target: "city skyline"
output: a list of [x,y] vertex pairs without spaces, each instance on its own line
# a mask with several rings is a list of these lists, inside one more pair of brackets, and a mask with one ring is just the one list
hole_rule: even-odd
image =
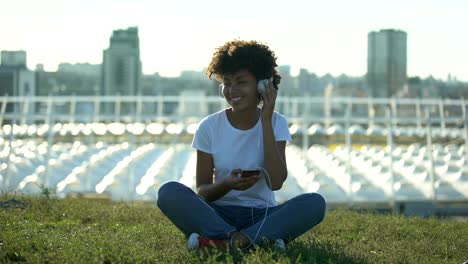
[[26,50],[29,69],[35,69],[36,64],[43,64],[46,70],[55,71],[60,63],[83,63],[102,64],[102,51],[109,46],[109,38],[114,30],[136,26],[139,30],[142,67],[144,75],[157,72],[163,76],[176,76],[183,70],[201,71],[208,63],[215,48],[233,38],[254,39],[269,45],[278,57],[278,65],[291,65],[294,76],[301,67],[320,75],[328,73],[335,75],[363,76],[367,69],[367,33],[389,28],[402,30],[408,33],[408,76],[419,76],[424,78],[430,75],[444,80],[450,74],[463,81],[468,81],[468,35],[464,27],[468,22],[468,3],[454,0],[441,2],[435,1],[377,1],[361,0],[350,3],[343,1],[290,1],[287,6],[282,1],[237,1],[233,4],[220,4],[216,1],[160,1],[140,0],[66,1],[50,0],[39,2],[24,0],[1,2],[4,12],[0,18],[0,50]]

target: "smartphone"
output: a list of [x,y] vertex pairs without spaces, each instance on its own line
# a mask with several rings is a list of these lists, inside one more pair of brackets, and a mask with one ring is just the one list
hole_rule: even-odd
[[240,177],[242,178],[249,177],[257,175],[260,175],[261,170],[259,169],[245,169],[247,170],[242,170],[241,175]]

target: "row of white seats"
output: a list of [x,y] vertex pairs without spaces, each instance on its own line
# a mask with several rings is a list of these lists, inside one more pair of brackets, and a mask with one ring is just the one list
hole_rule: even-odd
[[[388,135],[389,129],[378,125],[374,125],[367,128],[356,124],[349,126],[347,130],[341,124],[334,124],[329,127],[325,127],[319,124],[314,124],[307,129],[307,135],[342,135],[346,133],[353,135],[382,136]],[[464,130],[461,128],[446,128],[435,127],[431,128],[431,137],[446,138],[463,138],[464,134]],[[425,137],[427,132],[425,127],[420,128],[416,127],[397,127],[392,129],[394,136],[421,137]],[[298,125],[291,125],[290,130],[291,134],[301,133],[305,130]]]
[[[425,167],[410,165],[403,160],[396,160],[393,166],[393,178],[391,173],[388,160],[380,158],[380,162],[353,150],[348,153],[346,149],[341,147],[331,150],[322,146],[312,146],[308,151],[305,159],[309,161],[309,174],[315,175],[325,174],[334,179],[336,183],[335,186],[339,186],[342,190],[330,193],[329,198],[333,200],[340,200],[339,195],[345,193],[355,199],[372,200],[387,200],[392,196],[394,191],[396,199],[427,199],[432,197],[431,190],[431,179],[428,171]],[[448,166],[443,167],[436,167],[435,174],[435,181],[436,195],[441,199],[468,199],[468,180],[467,167],[465,166],[454,171],[442,170]],[[359,194],[365,192],[373,192],[374,197],[366,196],[372,194]],[[391,185],[393,179],[393,191]],[[298,148],[296,151],[301,152]],[[320,180],[316,181],[320,184]]]
[[[95,145],[95,147],[81,147],[81,151],[71,151],[78,153],[72,156],[61,155],[56,158],[50,159],[48,160],[48,164],[44,164],[37,167],[34,173],[24,178],[16,188],[20,191],[24,191],[31,190],[31,192],[35,192],[39,185],[44,185],[63,190],[66,186],[66,183],[63,187],[64,181],[70,181],[70,175],[73,175],[86,172],[86,181],[90,184],[103,174],[108,172],[113,167],[116,165],[116,161],[128,154],[125,145],[103,146],[102,142]],[[89,168],[84,169],[82,164],[90,164]],[[61,144],[56,144],[53,146],[58,146]]]
[[[194,134],[198,127],[198,123],[194,122],[189,124],[179,123],[130,123],[128,124],[116,122],[110,123],[103,123],[95,122],[93,123],[57,123],[51,126],[47,124],[13,125],[3,125],[0,131],[0,136],[7,137],[12,133],[16,137],[18,136],[23,137],[46,136],[49,132],[63,136],[68,135],[74,136],[95,134],[96,135],[114,135],[119,136],[127,134],[140,135],[144,133],[148,133],[152,135],[159,135],[164,133],[173,134],[179,134],[183,133]],[[374,125],[367,128],[356,124],[350,126],[347,130],[340,124],[334,124],[329,127],[325,127],[320,124],[314,124],[307,128],[306,130],[298,124],[292,124],[289,128],[292,135],[306,133],[309,135],[343,135],[345,132],[353,135],[382,136],[388,134],[388,129],[378,125]],[[463,138],[465,131],[461,128],[443,128],[437,127],[431,129],[432,137],[451,138]],[[408,127],[397,127],[393,129],[394,136],[426,137],[426,128]]]
[[[57,192],[63,197],[70,192],[87,192],[110,193],[114,199],[153,199],[161,183],[167,180],[172,180],[173,175],[179,175],[187,162],[191,152],[186,146],[170,147],[164,150],[152,144],[142,145],[134,151],[130,151],[127,143],[105,147],[99,146],[99,148],[89,148],[93,151],[79,157],[74,157],[73,163],[67,162],[72,159],[58,159],[49,166],[48,175],[52,175],[48,181],[48,185],[56,188]],[[40,185],[44,184],[45,174],[44,165],[39,165],[31,175],[23,175],[17,171],[13,171],[16,179],[21,182],[14,185],[18,191],[29,193],[36,193],[40,191]]]
[[[37,141],[15,140],[11,145],[10,162],[7,169],[5,151],[0,152],[0,156],[3,160],[0,167],[0,186],[4,186],[8,176],[8,183],[19,191],[28,192],[38,192],[40,184],[48,184],[64,195],[70,192],[107,192],[117,199],[153,199],[162,183],[168,180],[179,180],[190,187],[194,187],[195,163],[194,151],[188,145],[179,145],[167,147],[148,144],[133,149],[128,143],[109,145],[100,142],[95,145],[84,145],[79,142],[54,144],[48,153],[46,143]],[[277,193],[278,199],[283,200],[303,192],[322,192],[329,201],[361,200],[370,201],[388,200],[395,193],[397,199],[426,199],[431,197],[432,180],[429,169],[424,163],[419,164],[417,157],[427,152],[427,147],[416,145],[405,147],[398,146],[393,152],[393,178],[391,175],[388,149],[377,146],[366,146],[357,150],[338,147],[333,150],[322,146],[313,146],[304,154],[297,146],[288,145],[287,150],[289,177],[282,190]],[[435,144],[432,152],[444,151],[445,155],[435,159],[434,174],[436,193],[445,199],[466,199],[468,178],[466,162],[455,165],[458,161],[446,160],[448,153],[453,157],[459,153],[463,146],[444,146]],[[0,145],[7,146],[5,140]],[[47,154],[50,158],[45,162]]]
[[140,135],[144,133],[148,133],[152,135],[160,135],[166,133],[175,135],[183,133],[194,134],[198,127],[198,123],[185,124],[179,123],[171,123],[167,124],[163,123],[151,123],[147,124],[141,123],[130,123],[128,124],[115,122],[113,123],[64,123],[66,124],[57,123],[51,126],[47,124],[17,125],[3,125],[0,131],[0,135],[7,139],[12,134],[16,137],[33,137],[37,136],[42,137],[46,136],[50,133],[63,136],[68,135],[76,136],[79,135],[85,135],[85,136],[93,134],[98,135],[112,135],[119,136],[127,134]]

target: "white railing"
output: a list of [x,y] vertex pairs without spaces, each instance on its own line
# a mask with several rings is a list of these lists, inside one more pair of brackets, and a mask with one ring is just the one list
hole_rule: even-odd
[[[94,96],[10,97],[0,97],[0,124],[11,123],[15,120],[19,124],[43,123],[52,119],[56,122],[68,123],[83,122],[147,122],[156,121],[177,122],[189,119],[199,119],[210,113],[221,109],[227,106],[225,100],[217,96],[117,96]],[[350,123],[368,126],[386,123],[385,110],[390,109],[392,116],[392,124],[397,125],[413,125],[419,128],[423,127],[423,122],[427,117],[425,113],[429,114],[432,123],[443,128],[454,126],[463,126],[463,112],[467,110],[465,100],[433,99],[376,98],[314,97],[279,97],[277,100],[276,109],[288,117],[291,122],[322,123],[327,127],[334,123],[344,124],[349,117]]]

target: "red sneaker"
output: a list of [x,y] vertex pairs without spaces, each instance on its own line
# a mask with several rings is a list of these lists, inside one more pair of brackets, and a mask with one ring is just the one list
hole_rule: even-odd
[[194,250],[202,248],[210,247],[217,248],[227,248],[229,244],[228,243],[227,241],[223,240],[212,239],[200,236],[200,235],[196,233],[192,233],[189,237],[187,241],[187,249],[190,250]]

